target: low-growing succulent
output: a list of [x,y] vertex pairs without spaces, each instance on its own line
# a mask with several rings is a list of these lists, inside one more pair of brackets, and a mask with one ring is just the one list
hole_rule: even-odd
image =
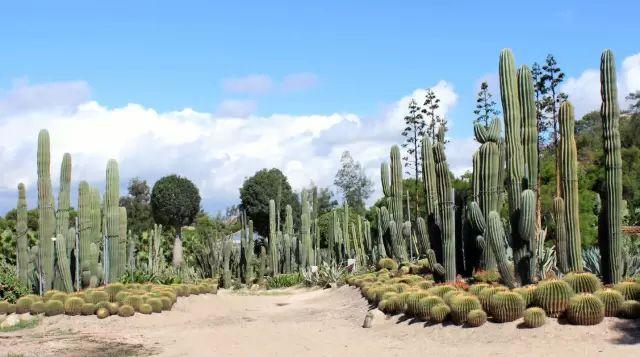
[[56,300],[61,302],[64,304],[67,298],[68,297],[66,293],[61,292],[57,292],[50,297],[48,301],[52,300]]
[[139,312],[142,314],[148,314],[146,315],[153,313],[153,309],[151,305],[144,303],[142,304],[141,304],[139,308]]
[[601,288],[602,284],[599,278],[595,275],[591,273],[587,272],[573,272],[566,275],[563,280],[567,282],[571,287],[575,293],[593,293]]
[[164,296],[160,298],[160,299],[162,303],[162,307],[163,311],[168,311],[172,309],[173,303],[168,297]]
[[610,317],[614,317],[618,316],[619,309],[624,301],[624,296],[618,291],[613,289],[605,288],[606,289],[596,291],[595,296],[599,298],[603,302],[605,311],[605,316]]
[[123,317],[130,317],[134,315],[135,313],[135,309],[130,305],[125,304],[125,305],[120,306],[118,310],[118,316]]
[[412,317],[418,317],[417,310],[418,304],[421,299],[430,295],[425,291],[417,291],[415,292],[410,292],[406,298],[406,305],[405,314]]
[[535,293],[535,300],[537,305],[545,310],[546,314],[550,317],[557,317],[566,310],[569,304],[570,300],[574,293],[570,285],[563,280],[555,279],[551,279],[549,280],[545,280],[539,283]]
[[446,292],[442,297],[445,303],[451,307],[452,301],[455,297],[457,297],[461,295],[465,295],[466,294],[464,291],[458,290],[453,290]]
[[468,315],[470,311],[478,309],[482,309],[482,305],[476,296],[472,295],[459,295],[451,298],[451,304],[450,302],[451,311],[451,315],[454,323],[461,325],[465,323]]
[[451,310],[446,304],[437,304],[431,308],[430,315],[430,321],[434,322],[435,323],[440,323],[446,320],[450,314]]
[[46,309],[45,308],[45,303],[41,301],[37,301],[39,302],[34,302],[30,307],[30,314],[33,315],[37,315],[45,313]]
[[92,303],[85,303],[84,305],[83,303],[81,310],[81,314],[86,316],[89,315],[94,315],[97,310],[97,305]]
[[486,311],[490,311],[490,301],[492,296],[498,292],[503,291],[508,291],[508,288],[507,288],[503,286],[497,286],[493,287],[493,286],[481,290],[478,296],[484,310]]
[[614,285],[614,289],[620,291],[626,300],[640,300],[640,283],[629,281],[625,281]]
[[453,290],[457,290],[454,286],[450,285],[438,285],[428,289],[427,291],[429,294],[437,296],[442,298],[444,295],[446,293]]
[[16,313],[21,314],[27,313],[30,312],[30,308],[33,303],[33,301],[31,298],[24,296],[25,297],[21,297],[17,300],[16,301],[15,306],[16,304]]
[[532,305],[534,301],[534,298],[535,292],[537,288],[535,285],[526,285],[528,286],[520,287],[513,289],[513,292],[520,294],[521,296],[524,300],[527,307]]
[[524,325],[529,328],[536,328],[540,327],[544,325],[546,321],[546,315],[545,311],[541,308],[537,307],[532,307],[525,310],[523,315]]
[[640,318],[640,302],[633,300],[627,300],[622,303],[619,310],[619,316],[626,319],[635,319]]
[[68,315],[72,316],[76,315],[80,315],[82,311],[82,306],[84,305],[85,301],[78,297],[73,296],[75,297],[70,297],[65,300],[64,306],[65,314]]
[[415,314],[414,316],[420,319],[425,320],[429,320],[432,307],[439,304],[444,304],[444,301],[440,298],[436,296],[427,296],[420,299],[416,305]]
[[567,317],[570,323],[577,325],[595,325],[601,323],[605,316],[605,310],[604,305],[601,300],[596,297],[595,295],[587,293],[582,293],[576,295],[571,298],[569,306],[567,310]]
[[471,327],[478,327],[483,325],[487,320],[487,316],[486,312],[480,309],[476,309],[470,311],[467,316],[467,325]]
[[104,308],[98,308],[98,310],[96,312],[98,319],[103,319],[110,316],[111,315],[108,309]]
[[491,298],[490,303],[490,312],[496,322],[509,322],[514,321],[522,317],[526,306],[525,302],[521,295],[515,292],[507,291],[496,292]]
[[44,307],[46,316],[53,316],[60,315],[65,313],[64,305],[61,301],[52,299],[50,299],[50,300],[46,302]]
[[477,296],[480,292],[486,288],[492,286],[486,283],[475,283],[469,287],[468,292],[472,294]]
[[163,309],[163,305],[161,299],[159,298],[150,298],[145,302],[151,306],[154,313],[161,313]]

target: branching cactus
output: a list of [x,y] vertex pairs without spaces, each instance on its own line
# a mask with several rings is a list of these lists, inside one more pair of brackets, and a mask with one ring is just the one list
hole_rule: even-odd
[[576,144],[574,136],[574,112],[572,104],[566,100],[560,107],[559,115],[560,135],[559,147],[560,155],[560,167],[561,185],[565,206],[564,215],[565,213],[566,234],[568,246],[569,267],[570,271],[579,272],[583,270],[583,265],[579,217],[579,194],[578,189],[577,154]]
[[602,119],[605,174],[605,183],[602,198],[602,206],[599,229],[599,241],[602,254],[602,267],[603,279],[605,283],[617,283],[621,281],[623,268],[622,257],[622,234],[621,230],[622,220],[622,164],[620,144],[618,95],[616,79],[615,60],[611,50],[605,50],[602,54],[600,67],[601,93],[602,103],[600,113]]
[[29,250],[27,232],[28,228],[27,223],[28,218],[27,215],[27,204],[26,199],[25,186],[23,183],[19,183],[18,188],[18,197],[16,217],[16,239],[17,251],[16,253],[17,269],[18,276],[25,286],[31,286],[30,277],[32,273],[30,268],[29,259]]
[[55,235],[55,222],[54,203],[50,173],[50,142],[49,133],[45,130],[40,130],[38,138],[37,163],[38,171],[38,207],[39,219],[38,217],[39,230],[38,235],[39,239],[40,269],[39,273],[43,292],[52,288],[54,275],[54,254],[53,239]]

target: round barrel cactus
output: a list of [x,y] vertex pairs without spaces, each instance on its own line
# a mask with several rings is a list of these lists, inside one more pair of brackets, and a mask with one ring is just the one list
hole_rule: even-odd
[[544,309],[548,316],[553,317],[557,317],[566,310],[569,304],[570,300],[574,293],[570,285],[563,280],[555,279],[551,279],[540,282],[535,293],[535,300],[538,306]]
[[477,283],[472,285],[471,285],[468,290],[468,292],[474,295],[478,296],[481,291],[489,287],[490,287],[490,285],[486,283]]
[[535,290],[537,289],[537,286],[533,285],[526,285],[528,286],[520,287],[513,289],[513,292],[517,293],[524,299],[525,305],[527,307],[532,305],[534,301]]
[[492,296],[498,292],[503,291],[508,291],[508,288],[507,288],[503,286],[497,286],[495,287],[489,287],[484,289],[479,293],[478,297],[481,303],[484,310],[486,311],[490,311],[490,301]]
[[153,313],[153,309],[150,304],[144,303],[140,305],[140,311],[138,311],[142,314],[144,314],[148,315]]
[[36,302],[34,302],[30,307],[30,314],[33,315],[37,315],[45,313],[46,309],[45,308],[45,303],[40,301]]
[[85,303],[84,300],[78,297],[72,296],[74,297],[70,297],[65,301],[64,306],[65,314],[71,316],[80,315],[82,311],[82,305]]
[[567,310],[567,317],[570,323],[577,325],[595,325],[600,323],[604,319],[605,313],[604,305],[601,300],[596,297],[594,294],[582,293],[576,295],[571,298],[569,306]]
[[103,319],[110,316],[111,315],[108,309],[104,308],[99,308],[96,312],[98,319]]
[[431,308],[430,319],[432,322],[437,323],[441,323],[445,321],[449,315],[451,311],[451,309],[445,304],[437,304]]
[[490,306],[490,312],[496,322],[510,322],[522,317],[526,306],[525,302],[521,295],[515,292],[507,291],[498,292],[491,297]]
[[476,309],[470,311],[467,316],[467,325],[471,327],[478,327],[484,324],[487,320],[487,313],[480,309]]
[[587,272],[574,272],[566,275],[563,280],[567,282],[571,286],[575,293],[593,293],[601,288],[602,284],[599,278],[595,275],[591,273]]
[[600,290],[595,292],[595,296],[599,298],[603,302],[605,310],[605,316],[610,317],[617,317],[621,306],[624,301],[624,297],[619,291],[612,289],[606,289]]
[[84,303],[81,308],[81,314],[86,316],[95,314],[97,308],[96,304],[90,303]]
[[545,324],[546,320],[546,315],[545,311],[541,308],[537,307],[532,307],[525,310],[523,315],[524,325],[529,328],[536,328],[540,327]]
[[118,316],[123,317],[129,317],[134,316],[135,312],[135,309],[130,305],[123,305],[119,307],[118,312]]
[[51,299],[45,303],[45,316],[54,316],[64,314],[65,312],[64,304],[60,301]]
[[467,321],[467,317],[470,311],[480,309],[482,309],[482,305],[476,296],[470,295],[460,295],[452,297],[450,305],[451,307],[451,313],[454,323],[461,325]]
[[34,301],[30,298],[25,296],[26,297],[21,297],[17,300],[16,301],[16,313],[21,314],[27,313],[30,312],[30,308]]
[[627,300],[622,303],[619,310],[619,316],[623,318],[630,319],[635,319],[640,318],[640,302],[632,300]]
[[626,300],[640,300],[640,283],[629,281],[624,281],[626,282],[621,282],[615,285],[614,284],[614,289],[620,291]]

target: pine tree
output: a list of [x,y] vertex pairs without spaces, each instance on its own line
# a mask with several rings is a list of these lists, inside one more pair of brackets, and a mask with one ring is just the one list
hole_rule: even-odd
[[483,81],[480,86],[480,90],[477,95],[476,104],[476,108],[474,111],[476,118],[474,119],[474,123],[480,122],[487,128],[492,116],[496,116],[501,113],[496,109],[496,102],[492,99],[492,95],[488,89],[488,83],[485,81]]

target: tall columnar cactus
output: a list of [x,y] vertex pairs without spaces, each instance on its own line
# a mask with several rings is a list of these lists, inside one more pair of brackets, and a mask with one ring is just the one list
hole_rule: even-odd
[[601,93],[602,103],[600,112],[603,126],[603,143],[605,163],[605,183],[602,197],[603,203],[601,213],[599,229],[599,239],[602,255],[602,270],[604,283],[617,283],[622,280],[623,265],[622,260],[622,234],[621,230],[622,220],[622,183],[621,168],[622,164],[620,144],[619,121],[619,105],[618,107],[615,61],[612,51],[607,49],[602,54],[600,68]]
[[555,197],[553,201],[553,217],[555,222],[556,230],[555,234],[556,236],[556,251],[558,263],[558,267],[561,272],[565,273],[569,271],[568,245],[567,238],[565,207],[564,200],[560,197]]
[[277,246],[277,236],[278,228],[277,230],[276,204],[274,200],[269,200],[269,235],[268,244],[269,264],[273,275],[278,274],[278,268],[279,256]]
[[132,231],[130,230],[129,229],[127,236],[127,268],[133,270],[136,268],[136,257],[137,235],[134,235]]
[[433,149],[438,197],[438,207],[442,236],[443,264],[445,271],[445,280],[448,282],[454,282],[456,277],[456,262],[454,216],[454,198],[452,189],[449,169],[446,160],[443,143],[437,142]]
[[120,215],[120,211],[118,206],[119,202],[119,176],[118,165],[116,161],[112,159],[108,161],[106,171],[106,187],[104,205],[106,223],[105,232],[108,253],[107,266],[106,270],[108,278],[108,282],[114,282],[119,279],[121,272],[119,269],[119,251]]
[[341,222],[342,234],[341,236],[343,245],[343,250],[345,255],[344,258],[349,259],[352,257],[351,252],[350,235],[349,228],[350,224],[349,213],[349,207],[346,200],[343,205],[342,218]]
[[583,265],[580,230],[579,217],[579,200],[578,183],[577,160],[577,150],[574,135],[574,112],[572,104],[566,100],[560,107],[559,115],[560,135],[559,147],[560,155],[560,166],[561,188],[565,205],[565,218],[568,255],[569,259],[569,269],[572,271],[583,271]]
[[98,188],[92,187],[90,193],[90,207],[91,233],[92,239],[94,244],[101,245],[103,242],[103,229],[106,227],[102,227],[103,220],[102,213],[102,207],[101,196],[100,192]]
[[498,144],[500,133],[500,122],[495,118],[486,129],[481,123],[476,123],[474,127],[474,133],[477,141],[481,143],[480,147],[473,157],[473,192],[474,198],[467,210],[467,213],[472,227],[479,235],[477,239],[477,247],[481,252],[481,256],[480,267],[486,270],[496,270],[496,264],[495,258],[491,249],[484,249],[486,236],[486,224],[490,212],[499,210],[499,198],[501,182],[499,182],[500,160],[500,149]]
[[119,276],[123,275],[126,271],[127,261],[127,231],[128,233],[127,224],[127,212],[125,207],[119,207],[119,226],[118,249],[118,268]]
[[377,226],[377,235],[376,250],[378,257],[375,259],[376,261],[380,258],[386,258],[387,256],[386,249],[384,243],[384,232],[382,228],[382,221],[381,210],[377,207],[373,207],[375,214]]
[[306,269],[310,268],[313,263],[313,254],[311,238],[311,224],[310,209],[307,195],[305,190],[302,193],[301,205],[302,203],[301,224],[301,234],[302,248],[304,252],[303,257],[303,262],[302,266]]
[[26,199],[25,186],[23,183],[19,183],[18,188],[18,195],[16,225],[16,234],[17,248],[16,257],[18,278],[22,281],[25,286],[31,286],[30,279],[31,273],[29,261],[29,252],[27,232],[28,228],[27,223],[28,219],[27,214],[27,204]]
[[395,145],[391,147],[390,162],[391,178],[390,182],[391,188],[391,200],[392,204],[390,208],[398,229],[404,220],[403,211],[403,202],[402,198],[403,194],[403,182],[402,175],[403,171],[400,151],[399,146]]
[[57,260],[57,264],[56,265],[58,270],[57,272],[61,278],[62,284],[62,288],[67,292],[73,292],[73,285],[71,277],[70,265],[70,261],[67,255],[67,244],[65,235],[61,234],[58,234],[55,241],[55,248]]
[[342,250],[343,245],[342,241],[343,239],[342,234],[342,230],[337,210],[333,210],[332,215],[332,225],[334,245],[333,247],[335,252],[335,261],[340,264],[343,259],[343,248]]
[[254,266],[255,262],[254,249],[255,239],[254,241],[253,221],[249,219],[248,224],[248,235],[247,239],[248,243],[247,253],[248,265],[246,273],[246,279],[248,283],[252,283],[255,278]]
[[55,222],[54,201],[52,191],[50,172],[50,142],[49,133],[45,130],[40,130],[38,138],[37,163],[38,169],[38,205],[39,219],[38,217],[39,230],[38,234],[39,240],[39,258],[41,286],[44,292],[52,287],[54,275],[54,254],[53,239],[55,235]]
[[498,269],[505,284],[511,288],[515,287],[516,283],[507,260],[504,244],[504,230],[500,216],[496,211],[491,211],[487,223],[487,248],[492,250],[496,260]]
[[71,160],[71,156],[69,153],[65,153],[62,161],[60,175],[60,187],[58,197],[58,209],[56,213],[56,234],[66,235],[67,241],[68,249],[73,246],[73,242],[68,239],[70,199],[70,186],[72,166]]
[[79,182],[78,204],[79,232],[79,248],[80,268],[83,286],[88,286],[91,275],[90,267],[93,263],[90,259],[90,247],[94,240],[92,222],[92,192],[89,184],[85,181]]
[[530,283],[533,275],[531,271],[533,255],[531,249],[531,242],[527,241],[530,237],[521,236],[519,230],[519,220],[521,215],[522,195],[522,189],[524,174],[524,157],[522,141],[520,102],[518,94],[518,84],[515,63],[510,49],[503,49],[500,55],[499,66],[499,72],[501,99],[504,116],[505,128],[507,188],[509,207],[509,215],[511,227],[512,246],[515,270],[520,281],[525,284]]
[[225,238],[223,245],[223,272],[222,287],[226,289],[231,288],[231,277],[230,262],[232,251],[231,253],[232,248],[232,244],[231,239]]

